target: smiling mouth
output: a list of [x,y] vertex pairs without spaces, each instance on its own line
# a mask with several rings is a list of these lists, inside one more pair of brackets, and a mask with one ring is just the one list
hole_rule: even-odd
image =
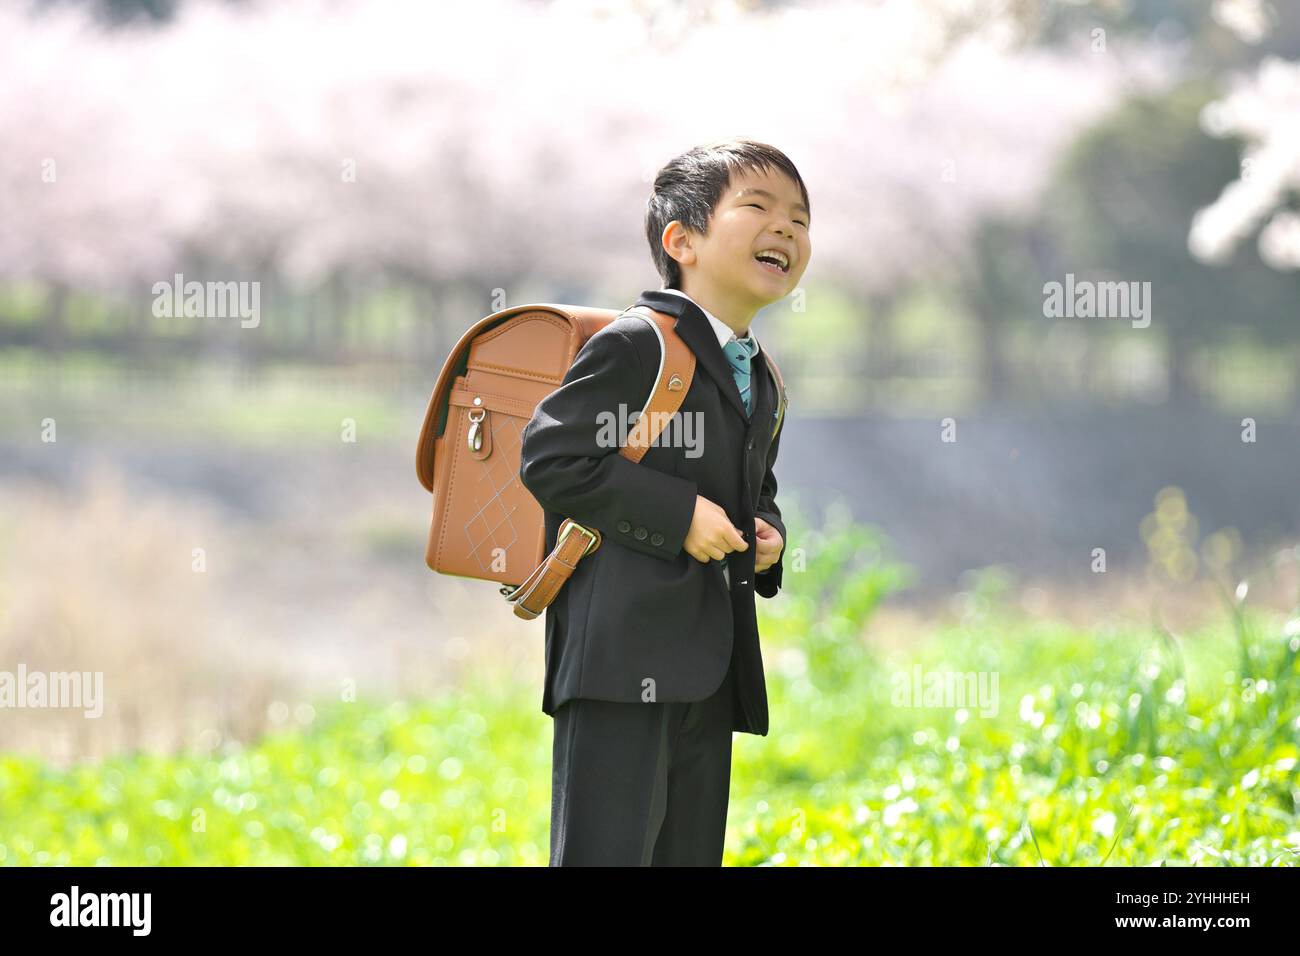
[[788,274],[789,270],[789,261],[782,256],[766,251],[755,255],[754,259],[768,270],[778,274]]

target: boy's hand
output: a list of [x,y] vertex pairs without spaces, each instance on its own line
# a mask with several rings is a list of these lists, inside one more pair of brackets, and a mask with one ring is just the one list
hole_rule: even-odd
[[741,533],[731,522],[726,513],[719,505],[701,495],[697,495],[693,518],[682,548],[701,563],[724,558],[726,553],[746,550],[748,546]]
[[755,573],[761,573],[769,569],[779,558],[783,549],[784,543],[782,536],[776,528],[762,518],[755,516],[757,549],[755,557]]

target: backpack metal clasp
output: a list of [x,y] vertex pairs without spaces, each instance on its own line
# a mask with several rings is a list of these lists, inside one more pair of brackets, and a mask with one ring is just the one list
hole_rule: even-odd
[[[486,409],[476,408],[469,411],[468,416],[471,423],[467,437],[468,448],[473,452],[480,451],[482,444],[482,433],[481,424],[486,414]],[[478,418],[474,417],[477,412]]]

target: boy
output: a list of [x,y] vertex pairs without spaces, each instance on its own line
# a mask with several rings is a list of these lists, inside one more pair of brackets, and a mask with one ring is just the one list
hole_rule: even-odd
[[646,214],[646,234],[665,289],[643,292],[638,303],[678,317],[674,328],[696,355],[696,370],[679,413],[637,464],[622,457],[602,424],[643,408],[663,354],[656,330],[637,317],[618,318],[589,338],[556,390],[542,400],[522,434],[520,479],[545,510],[548,552],[564,516],[602,532],[602,546],[581,563],[546,611],[546,667],[543,711],[554,719],[550,865],[720,865],[723,857],[733,731],[767,735],[767,702],[755,614],[755,592],[771,599],[780,587],[785,539],[773,471],[779,445],[778,389],[749,325],[756,312],[795,289],[810,258],[808,194],[799,173],[780,150],[747,139],[699,146],[671,161],[657,174]]

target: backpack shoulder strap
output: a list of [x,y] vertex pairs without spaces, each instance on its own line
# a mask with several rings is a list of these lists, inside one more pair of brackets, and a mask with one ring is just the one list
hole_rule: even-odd
[[[619,315],[634,315],[646,321],[655,332],[660,345],[660,360],[654,381],[640,415],[629,434],[627,443],[619,450],[624,457],[638,463],[681,406],[692,382],[696,365],[695,354],[675,330],[676,317],[644,307],[635,307]],[[601,546],[602,537],[599,530],[587,528],[566,517],[557,530],[556,544],[538,567],[517,587],[504,586],[500,590],[517,617],[528,620],[538,617],[551,603],[572,574],[578,562]]]
[[675,330],[676,317],[639,305],[621,314],[636,316],[646,321],[655,332],[660,344],[660,364],[653,384],[639,418],[629,433],[627,444],[620,448],[620,453],[633,462],[639,462],[654,441],[679,409],[693,380],[696,362],[694,353]]
[[788,403],[786,388],[778,366],[774,359],[767,350],[763,348],[763,354],[774,376],[778,389],[778,407],[773,428],[773,439],[780,428],[782,419]]

